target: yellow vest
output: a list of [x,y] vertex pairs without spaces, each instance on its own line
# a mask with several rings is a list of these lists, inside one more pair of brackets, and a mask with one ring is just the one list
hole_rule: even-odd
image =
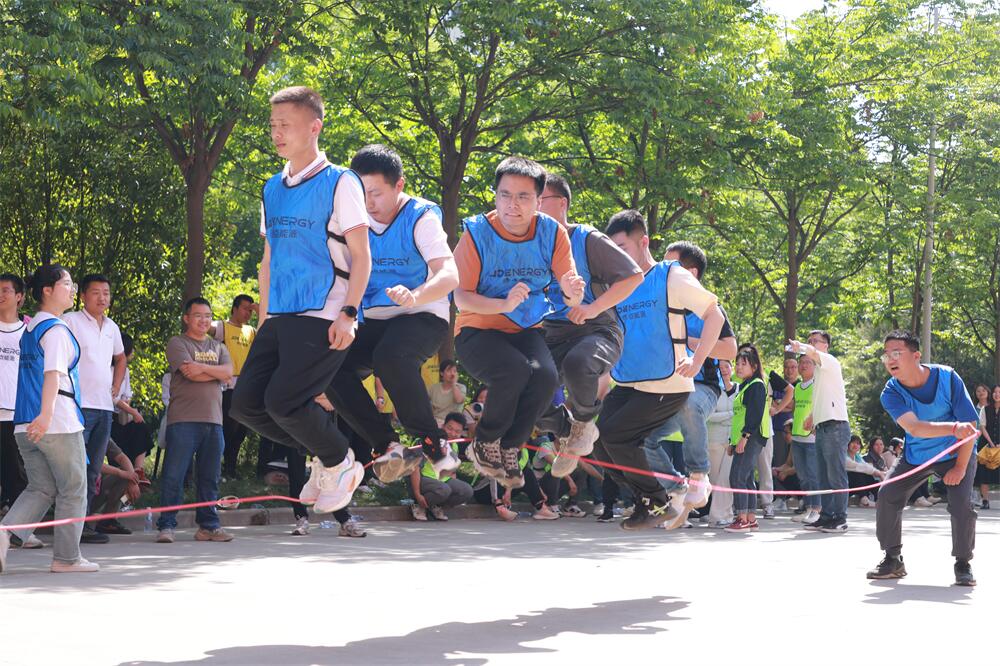
[[421,368],[421,375],[426,387],[428,387],[440,381],[440,365],[438,355],[439,354],[435,353],[425,361]]
[[[362,383],[365,388],[368,392],[374,404],[377,397],[375,383],[375,375],[369,375]],[[391,398],[386,390],[385,393],[385,402],[379,410],[379,412],[384,414],[388,413],[391,414],[394,408]]]
[[236,326],[224,320],[223,325],[223,340],[232,361],[234,377],[239,375],[248,355],[256,333],[255,327],[248,325]]

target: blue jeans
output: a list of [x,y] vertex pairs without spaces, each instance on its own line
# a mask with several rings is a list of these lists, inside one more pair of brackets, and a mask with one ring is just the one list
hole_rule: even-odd
[[[217,501],[218,497],[221,462],[224,449],[224,440],[222,426],[218,424],[190,422],[168,424],[166,432],[166,452],[161,477],[161,503],[165,506],[180,504],[183,500],[183,483],[189,467],[194,459],[197,502]],[[220,524],[215,506],[196,508],[196,523],[202,528],[209,530],[217,529]],[[176,511],[160,512],[157,529],[176,529]]]
[[[814,491],[819,489],[819,456],[816,443],[804,442],[792,440],[794,467],[803,491]],[[814,495],[802,496],[803,506],[812,507],[821,506],[820,496]]]
[[[850,436],[850,425],[845,421],[826,421],[817,425],[815,429],[816,440],[815,445],[818,452],[818,489],[848,489],[848,479],[845,464]],[[821,495],[821,519],[847,519],[848,498],[847,493]]]
[[[751,435],[742,453],[734,453],[730,474],[730,487],[736,490],[740,489],[755,490],[754,475],[757,458],[765,444],[765,439],[757,435]],[[757,495],[744,493],[733,493],[733,509],[736,514],[755,512],[757,505]]]
[[[652,471],[673,475],[680,476],[669,456],[659,445],[661,440],[679,430],[684,438],[683,445],[684,463],[688,474],[699,473],[708,474],[709,464],[707,444],[707,418],[715,409],[719,396],[713,388],[696,381],[694,392],[690,393],[684,407],[646,438],[643,444],[649,466]],[[668,493],[676,488],[680,483],[660,478],[660,483]]]
[[112,421],[114,413],[113,411],[86,408],[82,409],[84,421],[83,439],[88,460],[86,477],[87,483],[87,514],[91,512],[94,498],[97,492],[96,487],[105,459],[111,432]]
[[[82,518],[86,512],[86,466],[82,436],[79,432],[70,434],[46,434],[37,443],[29,441],[25,433],[16,433],[15,438],[24,463],[28,484],[4,518],[3,524],[20,524],[37,522],[43,519],[49,508],[55,505],[54,519]],[[79,543],[84,523],[80,522],[54,527],[53,559],[65,563],[73,563],[81,559]],[[16,535],[24,541],[34,531],[30,530],[17,530]]]

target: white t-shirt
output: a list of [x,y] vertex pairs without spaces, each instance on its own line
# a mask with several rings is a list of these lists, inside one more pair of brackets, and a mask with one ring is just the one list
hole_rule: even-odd
[[827,421],[848,421],[846,390],[841,365],[837,359],[831,355],[817,350],[819,361],[816,366],[814,380],[812,417],[814,425],[818,425]]
[[[69,367],[75,356],[75,350],[70,333],[66,327],[56,325],[43,335],[40,344],[44,354],[44,372],[59,371],[59,389],[71,393],[74,389],[69,374]],[[46,434],[69,434],[83,431],[84,427],[73,399],[65,395],[60,394],[56,397],[52,420]],[[41,322],[55,317],[48,312],[38,312],[25,329],[32,332]],[[27,424],[15,425],[15,433],[23,433],[27,431]]]
[[113,373],[112,362],[114,357],[125,352],[119,328],[115,322],[108,317],[103,317],[103,324],[99,326],[97,320],[84,310],[65,313],[62,318],[74,335],[81,348],[81,358],[78,368],[82,408],[114,411],[114,400],[112,394]]
[[[710,308],[717,305],[717,297],[705,289],[690,272],[678,265],[674,265],[669,272],[667,283],[668,300],[671,308],[690,310],[703,319]],[[640,391],[661,394],[694,392],[694,380],[675,373],[666,379],[636,382],[620,382],[619,385],[633,388]],[[686,329],[685,318],[683,314],[668,313],[668,319],[672,334],[680,338]],[[686,355],[685,346],[672,343],[670,339],[661,342],[665,345],[674,344],[674,357],[678,361]]]
[[[427,210],[416,223],[414,229],[414,240],[417,248],[426,263],[436,259],[453,257],[441,219],[433,210]],[[364,318],[383,320],[402,315],[429,312],[441,318],[446,322],[450,322],[449,302],[447,296],[416,307],[409,308],[398,306],[387,306],[364,309]],[[369,224],[374,233],[383,233],[389,227],[369,217]],[[430,269],[427,276],[430,277]]]
[[[125,374],[118,399],[130,402],[133,396],[130,380],[130,372],[128,367],[126,366]],[[117,413],[121,411],[116,404],[115,410]]]
[[8,422],[13,420],[13,411],[15,404],[20,353],[20,339],[25,329],[25,324],[20,321],[9,323],[0,322],[0,422]]
[[[334,196],[333,211],[327,225],[328,231],[340,236],[345,236],[349,231],[362,226],[367,227],[369,218],[366,207],[364,190],[359,181],[350,175],[339,179]],[[308,316],[335,321],[345,303],[348,285],[348,280],[337,277],[327,297],[326,303],[322,309],[303,312],[295,316]],[[318,156],[312,163],[295,175],[289,175],[291,167],[290,163],[285,164],[282,173],[286,185],[293,187],[329,163],[324,152],[320,152]],[[351,257],[347,245],[330,238],[327,243],[331,258],[335,266],[349,272],[351,265]],[[266,223],[264,209],[262,201],[260,232],[262,237],[266,237]]]

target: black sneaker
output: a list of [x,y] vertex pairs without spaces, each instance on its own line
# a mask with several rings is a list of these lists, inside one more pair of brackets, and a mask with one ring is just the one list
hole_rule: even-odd
[[981,509],[988,510],[990,509],[989,499],[982,499]]
[[501,449],[501,457],[503,470],[503,476],[497,479],[499,483],[505,487],[514,489],[522,487],[524,484],[523,474],[519,463],[520,459],[520,447],[511,447]]
[[621,522],[622,529],[630,531],[654,528],[666,522],[676,520],[679,515],[666,497],[659,498],[643,497],[641,501],[637,501],[632,515]]
[[608,522],[612,522],[616,519],[612,510],[608,510],[608,508],[605,508],[601,515],[597,518],[597,522],[607,523]]
[[873,569],[867,572],[867,579],[874,580],[899,579],[905,577],[907,574],[901,555],[893,556],[886,554],[881,562]]
[[107,544],[110,540],[110,536],[98,532],[93,528],[89,526],[85,526],[81,535],[80,543],[93,544]]
[[827,521],[824,525],[819,528],[824,533],[839,534],[844,533],[848,530],[848,526],[846,518],[842,518],[838,519],[832,519]]
[[96,530],[98,533],[108,535],[129,535],[133,532],[115,519],[111,519],[109,520],[97,522]]
[[478,472],[490,478],[499,480],[505,476],[501,449],[499,440],[488,442],[483,442],[477,439],[469,446],[469,456]]
[[972,587],[976,585],[976,581],[972,573],[970,562],[966,560],[957,559],[954,566],[955,578],[955,585],[959,586]]
[[820,531],[827,525],[832,522],[831,519],[825,518],[821,516],[817,521],[810,523],[803,523],[803,529],[811,531]]

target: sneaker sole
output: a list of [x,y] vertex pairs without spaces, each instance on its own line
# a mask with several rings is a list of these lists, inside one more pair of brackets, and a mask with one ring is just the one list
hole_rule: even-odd
[[843,534],[847,532],[847,529],[829,528],[821,528],[819,531],[823,533],[830,534]]
[[348,487],[344,494],[343,498],[331,505],[320,504],[318,499],[313,509],[318,513],[331,513],[347,506],[350,502],[354,492],[361,483],[364,476],[364,468],[360,463],[354,462],[350,471],[344,473],[344,477],[348,478]]
[[373,463],[373,472],[380,481],[384,483],[391,483],[407,476],[420,467],[423,458],[417,457],[408,460],[405,458],[401,457],[399,458],[392,458],[382,462],[377,462]]
[[478,473],[492,479],[499,480],[507,476],[502,468],[494,468],[490,466],[483,465],[479,460],[474,451],[473,450],[471,457],[474,468]]
[[497,482],[504,487],[510,489],[518,489],[524,486],[524,480],[523,476],[512,477],[505,475],[502,477],[498,477]]
[[664,523],[666,531],[673,530],[684,526],[692,509],[686,503],[683,510],[678,514],[677,518],[672,521]]
[[904,571],[890,574],[886,575],[874,575],[869,572],[865,577],[869,580],[887,580],[900,579],[906,577],[907,573],[904,569]]

